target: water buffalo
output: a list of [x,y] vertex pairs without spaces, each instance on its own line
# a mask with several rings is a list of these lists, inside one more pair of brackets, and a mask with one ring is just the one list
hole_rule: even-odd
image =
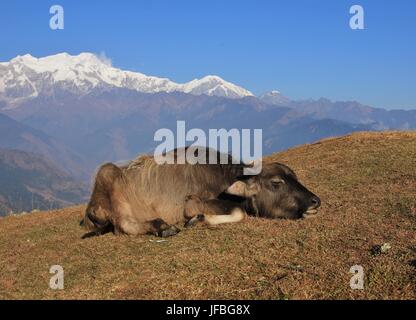
[[[90,230],[84,237],[94,236],[112,231],[116,234],[138,235],[149,233],[164,237],[176,234],[179,230],[175,225],[183,222],[187,227],[200,220],[212,225],[242,221],[246,214],[269,218],[283,218],[296,219],[316,214],[317,210],[320,205],[320,199],[301,184],[292,170],[283,164],[273,163],[263,165],[262,172],[256,176],[244,176],[243,171],[247,166],[243,164],[232,164],[232,157],[227,155],[229,164],[158,164],[152,156],[142,156],[134,160],[127,165],[119,167],[110,163],[101,166],[97,173],[91,198],[88,204],[82,224]],[[218,161],[223,155],[215,151]],[[179,150],[174,150],[174,158]]]

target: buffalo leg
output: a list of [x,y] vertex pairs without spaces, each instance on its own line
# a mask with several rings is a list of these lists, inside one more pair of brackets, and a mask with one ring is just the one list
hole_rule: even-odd
[[152,234],[161,237],[167,237],[172,236],[178,233],[179,229],[174,226],[167,224],[163,219],[159,218],[146,221],[142,221],[141,219],[137,219],[137,214],[135,214],[133,210],[145,211],[149,209],[144,205],[140,208],[133,209],[128,201],[123,196],[120,190],[124,189],[123,185],[116,184],[112,197],[112,202],[114,213],[114,229],[115,234],[137,235]]
[[214,225],[226,223],[232,223],[242,221],[246,215],[245,211],[239,205],[234,202],[220,199],[211,199],[205,200],[195,195],[190,195],[185,198],[184,213],[184,217],[187,222],[185,223],[185,227],[195,226],[199,222],[210,225]]

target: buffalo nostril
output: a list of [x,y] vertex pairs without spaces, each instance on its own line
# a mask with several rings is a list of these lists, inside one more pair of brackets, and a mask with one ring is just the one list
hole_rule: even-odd
[[321,201],[319,197],[315,196],[314,195],[311,199],[312,206],[315,208],[316,208],[320,207],[321,203]]

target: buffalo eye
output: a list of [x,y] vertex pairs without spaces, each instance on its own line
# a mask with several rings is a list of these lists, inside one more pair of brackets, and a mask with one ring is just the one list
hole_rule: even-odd
[[274,188],[278,188],[282,185],[286,183],[285,182],[283,179],[277,178],[276,179],[272,179],[271,182],[271,183]]

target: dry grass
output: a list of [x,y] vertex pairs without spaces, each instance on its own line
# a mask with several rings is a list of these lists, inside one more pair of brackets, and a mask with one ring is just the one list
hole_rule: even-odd
[[[0,220],[0,298],[9,299],[259,299],[416,299],[416,133],[393,133],[360,133],[345,137],[326,140],[315,144],[296,148],[269,157],[292,166],[304,183],[321,197],[323,204],[319,217],[300,221],[271,221],[251,218],[239,224],[220,226],[212,229],[200,228],[186,230],[164,242],[155,242],[155,237],[117,237],[111,234],[96,238],[81,240],[82,230],[77,226],[84,207],[77,207],[51,212],[41,212],[19,217],[8,217]],[[57,291],[49,289],[49,267],[55,264],[63,265],[65,272],[65,290]],[[356,264],[363,265],[365,272],[365,290],[351,290],[349,268]],[[392,249],[374,257],[370,252],[372,246],[389,242]]]

